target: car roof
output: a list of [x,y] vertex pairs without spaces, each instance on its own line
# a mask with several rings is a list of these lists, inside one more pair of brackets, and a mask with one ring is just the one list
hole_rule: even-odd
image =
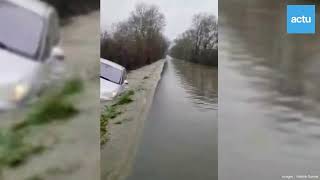
[[100,58],[100,62],[101,62],[108,65],[118,69],[122,70],[126,69],[124,67],[118,64],[106,59]]
[[44,17],[48,17],[48,16],[53,10],[53,8],[49,5],[45,3],[40,1],[41,0],[4,0],[4,2],[8,2],[23,8],[31,11],[35,13],[40,16]]

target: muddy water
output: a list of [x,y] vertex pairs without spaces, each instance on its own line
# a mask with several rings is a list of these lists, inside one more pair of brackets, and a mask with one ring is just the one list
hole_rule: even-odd
[[217,71],[213,68],[189,63],[177,60],[168,60],[163,72],[162,77],[155,94],[154,101],[147,120],[141,142],[134,165],[132,174],[127,180],[175,180],[179,179],[188,180],[200,180],[217,179],[217,78]]
[[320,39],[319,32],[315,35],[286,35],[286,1],[247,0],[243,1],[229,0],[220,3],[219,26],[219,128],[219,179],[224,180],[237,179],[256,180],[276,180],[285,175],[291,176],[302,175],[319,175],[320,171],[320,140],[320,70]]

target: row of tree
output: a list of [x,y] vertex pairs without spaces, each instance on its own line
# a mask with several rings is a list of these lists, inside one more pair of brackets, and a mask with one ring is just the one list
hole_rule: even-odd
[[89,11],[99,9],[100,5],[100,0],[41,0],[52,5],[56,8],[59,14],[62,18],[64,18],[75,15],[91,12]]
[[216,17],[214,15],[206,14],[198,14],[193,17],[193,22],[191,28],[184,32],[179,37],[174,40],[174,44],[170,51],[170,55],[175,58],[203,64],[217,66],[218,64],[218,25]]
[[122,65],[128,69],[135,69],[158,60],[165,57],[167,50],[169,46],[169,42],[164,36],[163,32],[165,25],[165,19],[164,15],[160,12],[158,6],[143,4],[143,3],[137,5],[135,9],[127,20],[114,25],[114,31],[110,33],[108,32],[104,32],[101,38],[101,57],[107,59],[111,60],[117,63]]

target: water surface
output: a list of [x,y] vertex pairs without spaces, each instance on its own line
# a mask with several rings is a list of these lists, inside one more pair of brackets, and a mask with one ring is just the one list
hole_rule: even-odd
[[207,180],[212,180],[217,179],[217,78],[217,72],[214,68],[172,59],[168,61],[164,68],[161,80],[156,91],[153,104],[146,123],[143,136],[141,142],[131,175],[128,180]]
[[[285,175],[319,175],[320,171],[320,79],[320,39],[319,32],[315,35],[287,35],[286,30],[286,1],[247,0],[243,1],[228,0],[220,3],[221,12],[219,18],[219,143],[219,179],[224,180],[236,179],[243,180],[269,180],[279,179]],[[303,3],[312,1],[299,1]],[[293,3],[298,1],[289,1]]]

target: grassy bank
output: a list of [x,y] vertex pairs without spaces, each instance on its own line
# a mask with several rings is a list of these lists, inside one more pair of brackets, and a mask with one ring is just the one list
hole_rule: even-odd
[[[132,165],[144,127],[147,116],[151,106],[158,82],[161,78],[161,74],[165,61],[164,59],[138,69],[130,71],[127,78],[129,83],[129,87],[132,91],[131,94],[135,94],[128,99],[130,93],[121,100],[115,99],[109,106],[115,102],[126,103],[128,104],[116,106],[115,110],[122,113],[113,119],[109,119],[107,128],[108,134],[107,134],[101,138],[101,154],[100,159],[101,175],[101,179],[126,179],[127,175],[131,172]],[[105,144],[107,136],[110,139]],[[103,111],[105,114],[105,106]]]
[[[100,126],[101,140],[101,144],[105,144],[107,142],[108,138],[108,126],[111,120],[116,118],[118,115],[122,114],[121,107],[122,106],[126,104],[130,103],[133,101],[132,96],[134,95],[134,91],[132,90],[128,90],[130,91],[127,91],[117,98],[114,103],[113,103],[109,106],[105,106],[105,108],[100,117]],[[121,124],[122,122],[120,121],[118,121],[113,123],[117,124]]]
[[73,79],[66,82],[63,87],[54,90],[44,97],[39,100],[31,109],[31,111],[27,114],[25,119],[15,124],[9,129],[2,129],[0,132],[0,167],[11,167],[18,166],[26,160],[32,155],[42,152],[46,148],[44,145],[35,143],[31,137],[33,133],[37,128],[55,121],[61,121],[66,120],[78,113],[77,109],[71,102],[70,98],[74,95],[81,92],[83,90],[83,86],[82,81],[77,79]]

